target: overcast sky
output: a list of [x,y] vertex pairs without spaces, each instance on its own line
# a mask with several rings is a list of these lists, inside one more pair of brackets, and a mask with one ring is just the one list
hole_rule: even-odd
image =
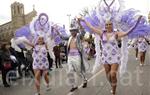
[[[71,14],[71,17],[73,17],[79,13],[83,8],[88,7],[96,6],[100,0],[0,0],[1,1],[0,6],[0,24],[1,24],[5,23],[11,20],[10,7],[11,3],[14,3],[12,2],[17,1],[23,3],[25,8],[25,13],[32,11],[33,7],[34,4],[35,6],[35,8],[38,13],[43,12],[47,13],[49,16],[50,20],[51,20],[57,23],[60,23],[68,25],[69,22],[67,14]],[[141,10],[142,13],[147,16],[147,15],[150,10],[150,0],[125,0],[126,2],[125,1],[126,8],[134,8],[140,10]]]

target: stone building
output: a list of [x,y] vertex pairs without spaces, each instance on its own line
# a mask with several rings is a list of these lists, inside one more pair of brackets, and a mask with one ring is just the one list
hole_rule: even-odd
[[148,18],[149,24],[150,22],[150,13],[149,11]]
[[35,17],[37,13],[33,7],[33,9],[30,13],[26,14],[24,12],[24,6],[23,4],[18,2],[13,2],[15,3],[11,4],[11,21],[8,22],[1,25],[0,26],[0,42],[9,42],[10,40],[13,36],[16,30],[21,27],[31,22],[33,17]]

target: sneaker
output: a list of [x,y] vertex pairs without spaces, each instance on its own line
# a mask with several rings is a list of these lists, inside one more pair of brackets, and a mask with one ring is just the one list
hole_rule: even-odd
[[6,84],[4,84],[4,87],[10,87],[10,85]]
[[48,69],[51,71],[52,71],[52,68]]
[[46,91],[50,91],[51,89],[51,87],[49,86],[47,86]]
[[35,95],[40,95],[40,93],[35,93]]
[[113,90],[111,88],[110,93],[113,94]]
[[145,65],[140,63],[140,66],[144,66]]
[[111,88],[110,94],[111,93],[112,95],[116,95],[115,94]]
[[61,66],[60,64],[59,68],[63,68],[62,64]]
[[87,86],[87,80],[85,80],[83,84],[82,88],[86,88]]
[[135,59],[138,60],[138,58]]
[[78,89],[78,87],[73,87],[75,88],[71,88],[70,92],[72,92]]

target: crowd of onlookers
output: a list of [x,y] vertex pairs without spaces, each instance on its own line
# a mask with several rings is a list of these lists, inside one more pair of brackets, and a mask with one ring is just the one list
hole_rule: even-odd
[[[10,74],[12,76],[16,76],[16,79],[15,80],[19,79],[25,76],[32,75],[30,76],[34,75],[34,73],[32,67],[33,58],[32,57],[32,50],[27,50],[23,48],[21,50],[23,51],[19,52],[14,50],[11,46],[11,44],[7,43],[1,43],[0,46],[0,73],[2,77],[2,80],[4,87],[10,87],[9,80],[10,80],[9,78]],[[62,63],[66,62],[66,46],[59,44],[61,45],[56,45],[53,49],[55,57],[55,63],[53,60],[50,56],[48,52],[48,54],[49,68],[49,70],[52,70],[53,66],[53,63],[56,64],[56,68],[63,68]],[[12,71],[14,71],[13,73],[9,73]],[[18,73],[18,77],[17,75]],[[15,72],[17,73],[14,73]]]
[[0,46],[0,69],[2,76],[2,80],[3,84],[5,87],[9,87],[10,86],[9,83],[9,78],[7,78],[11,75],[13,75],[13,74],[9,72],[11,71],[17,71],[19,75],[18,79],[19,78],[22,78],[23,74],[23,71],[31,70],[33,72],[31,67],[32,59],[30,51],[27,51],[26,53],[26,57],[25,55],[25,51],[26,50],[22,49],[22,52],[18,52],[13,49],[9,43],[2,43]]

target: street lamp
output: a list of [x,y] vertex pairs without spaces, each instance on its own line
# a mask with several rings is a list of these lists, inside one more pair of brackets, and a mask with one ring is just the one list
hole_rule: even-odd
[[67,14],[69,22],[69,28],[70,26],[70,20],[71,14]]

